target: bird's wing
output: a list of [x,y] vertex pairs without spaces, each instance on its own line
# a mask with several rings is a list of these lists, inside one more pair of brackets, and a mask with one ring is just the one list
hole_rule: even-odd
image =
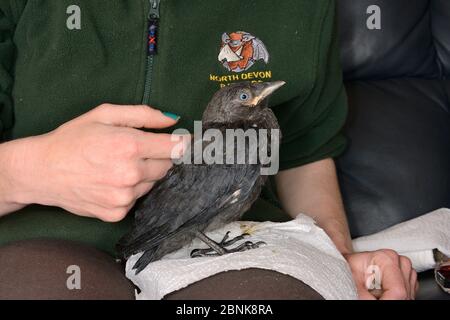
[[128,256],[132,254],[158,246],[162,241],[194,225],[205,225],[229,205],[238,203],[247,199],[260,175],[260,165],[177,165],[171,169],[167,176],[157,184],[154,188],[138,205],[135,212],[135,225],[133,230],[121,240],[119,247],[124,256]]
[[269,61],[269,53],[266,48],[262,41],[256,38],[253,41],[254,52],[253,56],[253,60],[255,61],[262,60],[266,63],[270,62]]

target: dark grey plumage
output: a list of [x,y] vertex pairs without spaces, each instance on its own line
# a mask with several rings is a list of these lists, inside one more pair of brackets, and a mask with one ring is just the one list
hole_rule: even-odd
[[[137,274],[151,262],[158,260],[168,253],[179,249],[193,240],[198,231],[212,230],[239,219],[251,206],[258,197],[267,177],[260,174],[261,164],[221,164],[205,165],[185,164],[175,165],[164,178],[155,185],[151,192],[141,199],[134,209],[135,219],[133,230],[118,242],[118,250],[124,259],[139,252],[145,252],[134,266]],[[203,129],[217,129],[224,133],[226,129],[280,129],[276,117],[267,106],[267,98],[285,82],[273,82],[271,83],[239,83],[223,88],[216,93],[208,105],[203,116]],[[201,141],[202,145],[209,142]],[[193,144],[200,142],[194,140]]]

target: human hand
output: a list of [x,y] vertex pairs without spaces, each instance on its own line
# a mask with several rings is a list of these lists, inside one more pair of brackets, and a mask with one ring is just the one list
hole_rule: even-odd
[[174,125],[177,121],[159,111],[146,106],[121,106],[104,104],[56,129],[48,134],[32,138],[27,141],[25,153],[27,155],[22,164],[20,178],[15,180],[18,198],[16,202],[27,204],[33,203],[60,207],[80,216],[93,217],[109,222],[116,222],[122,220],[138,199],[150,191],[156,181],[164,177],[172,165],[173,150],[179,149],[181,154],[180,144],[183,140],[182,137],[174,137],[168,134],[147,133],[136,128],[164,128]]
[[[417,273],[412,267],[411,261],[406,257],[398,255],[394,250],[380,250],[378,251],[349,254],[344,255],[349,264],[355,281],[358,293],[360,299],[365,300],[373,300],[377,299],[384,300],[414,300],[418,289]],[[379,295],[368,289],[368,283],[378,279],[382,290]]]

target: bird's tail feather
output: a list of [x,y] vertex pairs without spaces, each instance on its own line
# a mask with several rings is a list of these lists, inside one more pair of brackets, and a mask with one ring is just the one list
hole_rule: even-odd
[[157,251],[159,250],[148,250],[143,253],[143,254],[133,266],[133,270],[135,270],[135,274],[137,275],[143,270],[147,267],[148,264],[155,260],[157,260]]
[[126,235],[120,239],[116,246],[116,249],[123,258],[126,259],[132,255],[145,250],[149,250],[153,248],[158,246],[164,238],[164,233],[162,228],[156,228],[155,232],[149,233],[145,233],[141,234],[137,237],[130,233]]

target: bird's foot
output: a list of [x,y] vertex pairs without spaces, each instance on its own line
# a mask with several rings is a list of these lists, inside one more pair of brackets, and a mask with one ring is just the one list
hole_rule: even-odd
[[[229,249],[229,247],[238,242],[250,236],[249,234],[245,233],[228,241],[230,233],[228,231],[220,243],[215,242],[212,240],[208,238],[208,241],[203,241],[211,247],[207,249],[196,249],[192,250],[190,254],[191,258],[220,256],[221,255],[245,251],[258,248],[267,244],[262,241],[255,243],[247,241],[240,245],[234,248]],[[212,246],[210,241],[214,242]]]

